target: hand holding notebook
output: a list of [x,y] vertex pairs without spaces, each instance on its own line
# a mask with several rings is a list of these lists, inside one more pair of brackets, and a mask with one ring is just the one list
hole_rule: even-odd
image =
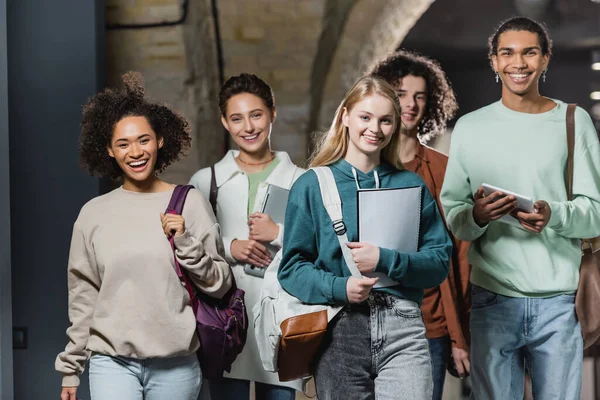
[[[370,243],[379,247],[395,250],[402,253],[418,251],[420,221],[421,217],[421,187],[409,187],[407,188],[377,189],[366,189],[357,191],[359,241]],[[374,288],[394,286],[400,284],[383,273],[373,273],[363,274],[370,277],[378,277],[379,281]]]
[[[287,206],[287,202],[289,194],[289,190],[270,184],[267,189],[260,211],[263,214],[268,215],[275,224],[283,224],[285,220],[285,214]],[[266,269],[264,268],[257,267],[251,264],[245,264],[244,269],[245,273],[262,278],[264,275]],[[273,258],[278,249],[265,242],[265,246]]]

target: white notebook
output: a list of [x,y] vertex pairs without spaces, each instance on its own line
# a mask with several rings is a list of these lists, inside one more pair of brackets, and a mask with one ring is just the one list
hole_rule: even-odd
[[[402,253],[417,252],[418,250],[421,214],[421,187],[417,187],[382,189],[362,189],[357,192],[359,241],[367,242],[380,247],[395,250]],[[373,287],[377,288],[393,286],[400,284],[383,273],[370,273],[365,275],[371,277],[378,277],[380,281]]]

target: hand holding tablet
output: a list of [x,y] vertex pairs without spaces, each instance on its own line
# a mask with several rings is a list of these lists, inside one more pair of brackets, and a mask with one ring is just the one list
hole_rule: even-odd
[[478,226],[482,227],[488,224],[489,222],[497,220],[501,218],[515,210],[517,206],[517,201],[514,195],[507,195],[501,191],[493,191],[486,196],[484,193],[484,188],[481,187],[475,192],[474,197],[473,218]]
[[542,231],[549,219],[550,215],[550,209],[548,203],[544,201],[533,202],[532,199],[524,195],[507,190],[485,183],[480,187],[483,189],[483,195],[490,200],[487,204],[493,206],[497,203],[497,209],[501,211],[491,215],[498,217],[490,220],[498,219],[501,222],[507,223],[534,233],[538,233]]

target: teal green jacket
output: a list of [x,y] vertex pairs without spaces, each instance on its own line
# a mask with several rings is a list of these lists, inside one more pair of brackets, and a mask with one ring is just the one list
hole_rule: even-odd
[[[331,166],[342,202],[342,211],[349,241],[358,242],[357,217],[357,182],[362,189],[375,188],[376,183],[374,171],[378,174],[381,188],[397,188],[417,186],[422,187],[422,203],[419,247],[416,253],[400,253],[395,250],[380,248],[380,256],[375,272],[383,272],[400,284],[396,286],[377,289],[399,297],[422,303],[423,289],[438,286],[447,276],[452,245],[435,202],[422,179],[412,172],[399,170],[385,163],[366,174],[357,169],[357,181],[352,172],[353,167],[343,159]],[[333,229],[331,221],[323,205],[317,177],[314,171],[308,171],[297,180],[290,192],[286,213],[282,259],[278,273],[279,282],[286,291],[307,304],[347,304],[346,286],[350,273],[343,258],[339,242]]]

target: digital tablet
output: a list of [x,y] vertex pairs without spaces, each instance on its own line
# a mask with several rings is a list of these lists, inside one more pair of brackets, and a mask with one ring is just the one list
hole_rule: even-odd
[[[534,204],[531,198],[523,195],[485,183],[480,186],[482,186],[485,196],[488,196],[497,191],[503,192],[506,195],[511,195],[515,197],[517,201],[517,209],[529,213],[535,213]],[[522,228],[522,227],[518,220],[510,215],[506,215],[501,218],[497,221],[503,222]]]

